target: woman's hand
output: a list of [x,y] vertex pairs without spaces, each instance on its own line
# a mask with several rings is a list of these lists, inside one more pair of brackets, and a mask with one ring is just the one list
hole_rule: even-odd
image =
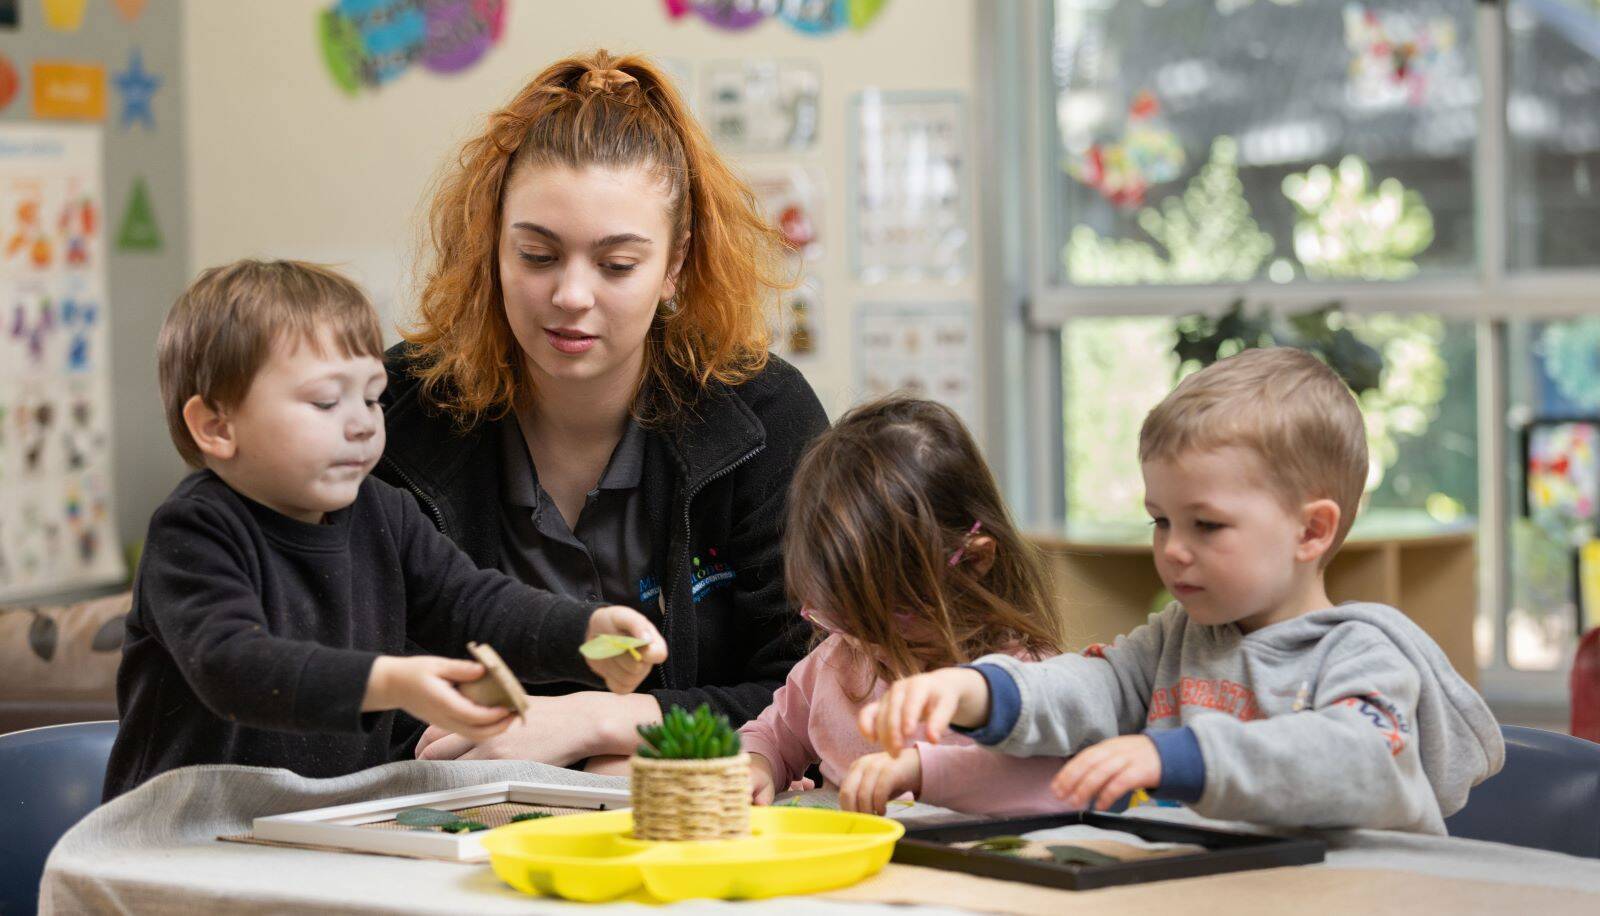
[[660,706],[650,694],[616,695],[592,690],[560,696],[530,696],[525,722],[513,719],[511,726],[503,732],[481,743],[436,727],[426,729],[415,751],[418,759],[523,759],[565,767],[585,758],[607,755],[630,755],[638,740],[635,726],[660,721]]
[[630,636],[643,640],[644,646],[604,659],[587,659],[587,666],[602,678],[610,691],[619,694],[630,694],[649,673],[652,667],[665,661],[667,657],[666,643],[653,624],[636,610],[625,606],[605,606],[595,610],[589,620],[585,641],[604,635]]

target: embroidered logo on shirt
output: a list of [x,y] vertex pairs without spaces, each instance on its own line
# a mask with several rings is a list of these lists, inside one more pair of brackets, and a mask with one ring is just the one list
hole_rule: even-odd
[[1406,746],[1405,736],[1410,733],[1410,727],[1403,712],[1394,704],[1377,692],[1363,696],[1349,697],[1339,700],[1335,705],[1353,707],[1376,728],[1380,730],[1388,744],[1392,755],[1398,756]]
[[[691,556],[691,590],[693,602],[698,603],[709,593],[730,583],[736,574],[727,563],[720,559],[717,548],[707,548],[704,557],[697,555]],[[656,601],[662,590],[656,576],[646,576],[638,581],[640,604]]]

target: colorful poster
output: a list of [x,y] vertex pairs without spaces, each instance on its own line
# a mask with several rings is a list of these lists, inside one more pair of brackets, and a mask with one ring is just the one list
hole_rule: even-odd
[[91,127],[0,124],[0,351],[0,503],[8,507],[0,516],[0,602],[121,580],[125,570],[113,520],[108,334],[100,129]]
[[20,85],[20,78],[16,69],[9,59],[3,55],[0,55],[0,111],[4,111],[9,106],[16,96]]
[[1600,424],[1583,421],[1547,420],[1535,422],[1528,427],[1525,440],[1526,514],[1549,533],[1575,545],[1593,538],[1600,500]]
[[871,90],[856,95],[853,105],[853,261],[858,280],[863,283],[939,281],[955,283],[967,276],[972,249],[967,215],[969,174],[962,97],[954,93],[888,93]]
[[753,59],[712,63],[705,68],[702,118],[719,148],[734,152],[810,151],[817,142],[822,74],[818,63]]
[[864,399],[900,392],[941,402],[952,408],[972,430],[977,431],[979,366],[973,307],[968,303],[863,303],[857,312],[855,350],[857,397]]
[[1456,85],[1473,79],[1457,38],[1455,22],[1449,17],[1402,10],[1376,9],[1360,3],[1348,3],[1344,9],[1345,42],[1349,56],[1347,97],[1357,108],[1384,109],[1425,105],[1435,87]]

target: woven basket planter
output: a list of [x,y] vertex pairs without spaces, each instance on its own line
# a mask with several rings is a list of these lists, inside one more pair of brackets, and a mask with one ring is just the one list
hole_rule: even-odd
[[641,840],[664,841],[733,839],[749,835],[751,795],[748,754],[742,752],[734,756],[708,759],[661,759],[632,756],[630,783],[633,811],[634,837]]

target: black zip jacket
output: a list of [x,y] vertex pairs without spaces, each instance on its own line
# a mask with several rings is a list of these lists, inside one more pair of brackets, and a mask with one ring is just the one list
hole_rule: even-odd
[[[774,356],[761,374],[736,387],[713,384],[681,418],[663,428],[648,428],[641,486],[653,532],[654,570],[669,657],[640,687],[655,696],[664,709],[708,703],[737,725],[758,715],[805,651],[809,630],[785,596],[782,573],[781,534],[790,482],[802,452],[829,423],[815,394],[798,370]],[[412,493],[435,524],[481,567],[497,568],[502,474],[497,423],[516,422],[511,415],[462,431],[451,417],[424,399],[419,381],[410,374],[414,350],[402,343],[388,352],[389,382],[384,397],[388,445],[374,475]],[[586,688],[574,683],[538,692],[558,694]]]

